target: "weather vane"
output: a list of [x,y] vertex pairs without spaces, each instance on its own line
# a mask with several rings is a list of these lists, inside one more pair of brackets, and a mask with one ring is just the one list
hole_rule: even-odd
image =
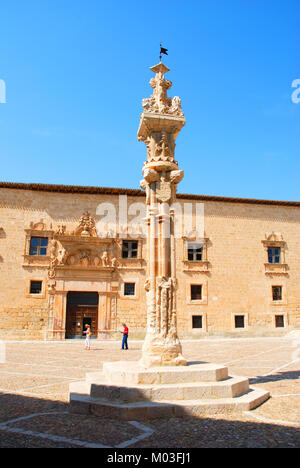
[[162,42],[160,42],[160,54],[159,59],[160,57],[160,61],[161,63],[162,55],[163,54],[168,55],[168,49],[162,47]]

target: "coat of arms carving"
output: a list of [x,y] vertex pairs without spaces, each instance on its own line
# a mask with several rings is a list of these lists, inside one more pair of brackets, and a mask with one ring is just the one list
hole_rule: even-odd
[[95,221],[88,211],[86,211],[81,217],[79,221],[79,225],[75,232],[76,235],[80,235],[83,237],[96,237],[97,235]]
[[166,180],[165,177],[162,177],[160,181],[157,184],[157,188],[156,192],[157,198],[159,201],[164,203],[169,201],[171,198],[172,192],[171,185],[170,181]]

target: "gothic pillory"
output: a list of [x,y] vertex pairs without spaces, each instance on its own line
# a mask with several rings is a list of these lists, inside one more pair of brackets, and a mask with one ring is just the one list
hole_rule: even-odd
[[153,89],[153,95],[148,99],[143,99],[143,111],[138,132],[138,140],[145,142],[147,149],[147,160],[144,164],[143,171],[144,178],[141,182],[141,186],[146,192],[147,214],[147,278],[145,285],[147,300],[147,331],[140,363],[146,367],[186,365],[186,361],[182,355],[182,349],[177,333],[176,288],[177,290],[174,226],[174,211],[173,207],[176,197],[177,184],[182,180],[184,174],[174,159],[175,140],[180,131],[185,124],[185,118],[181,108],[181,102],[180,97],[168,98],[167,91],[172,85],[171,81],[165,79],[165,73],[170,70],[161,62],[150,69],[155,73],[155,78],[151,79],[150,84]]
[[[167,98],[167,91],[172,85],[164,76],[169,69],[161,63],[150,69],[156,74],[150,82],[154,94],[148,99],[143,100],[143,111],[138,132],[138,139],[145,142],[147,147],[147,159],[144,164],[141,185],[146,192],[147,214],[147,275],[145,283],[147,302],[147,329],[142,351],[142,356],[140,362],[104,362],[102,372],[90,373],[85,382],[74,382],[70,384],[70,397],[71,411],[83,414],[93,414],[103,419],[108,417],[120,420],[138,420],[177,417],[201,416],[217,412],[226,412],[250,410],[258,406],[269,398],[269,391],[250,388],[248,379],[243,377],[229,377],[227,367],[210,363],[188,362],[182,355],[182,349],[177,333],[177,319],[176,296],[177,284],[175,258],[175,205],[177,185],[183,178],[183,174],[174,158],[175,139],[185,124],[185,119],[181,109],[181,103],[179,97]],[[83,220],[80,228],[85,233],[94,226]]]

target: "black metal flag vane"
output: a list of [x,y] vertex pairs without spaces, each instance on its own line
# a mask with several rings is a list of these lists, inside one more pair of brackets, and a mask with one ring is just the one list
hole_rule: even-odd
[[162,47],[162,42],[160,42],[160,61],[161,63],[162,54],[168,55],[168,49]]

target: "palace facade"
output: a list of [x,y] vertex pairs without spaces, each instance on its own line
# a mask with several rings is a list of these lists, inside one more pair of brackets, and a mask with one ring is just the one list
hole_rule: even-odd
[[[30,184],[0,183],[0,339],[34,339],[57,340],[82,337],[85,324],[90,323],[94,337],[114,338],[123,321],[127,323],[132,338],[144,338],[146,330],[146,240],[141,230],[132,231],[122,223],[121,207],[126,201],[128,221],[133,217],[130,207],[133,203],[146,204],[145,191],[127,189]],[[200,338],[207,335],[266,336],[281,334],[300,327],[300,202],[293,202],[241,199],[177,194],[177,201],[183,212],[186,206],[192,207],[192,215],[188,233],[185,228],[176,239],[177,313],[178,334],[180,338]],[[106,206],[114,206],[117,224],[101,224]],[[195,214],[199,205],[202,206],[204,233],[200,241],[196,235],[198,219]]]

